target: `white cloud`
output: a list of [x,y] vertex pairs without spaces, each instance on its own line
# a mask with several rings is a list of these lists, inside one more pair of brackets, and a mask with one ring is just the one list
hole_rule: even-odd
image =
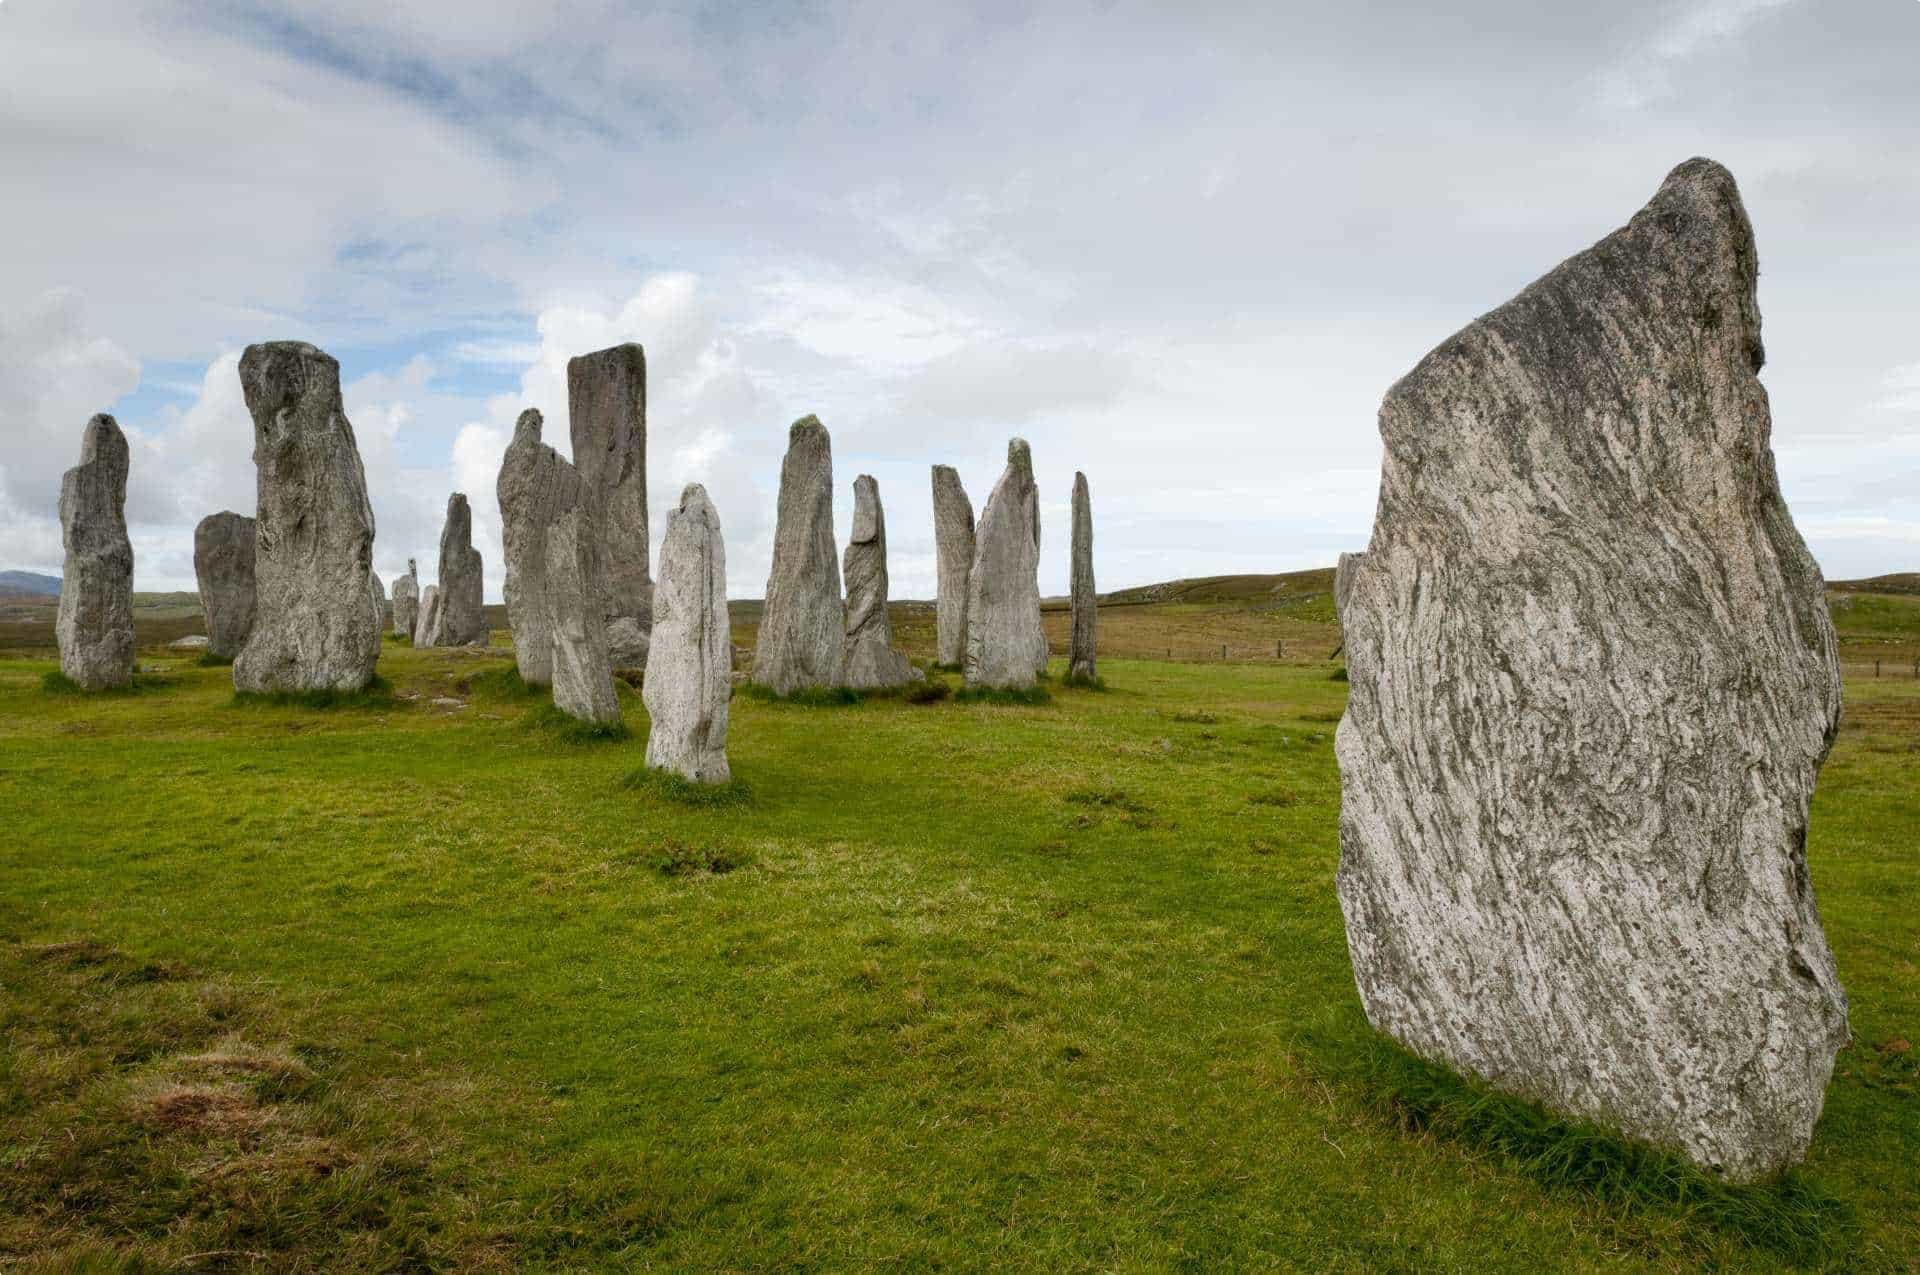
[[1675,93],[1675,77],[1682,65],[1720,49],[1773,10],[1784,8],[1797,0],[1706,0],[1690,5],[1666,23],[1624,61],[1606,71],[1601,78],[1601,101],[1607,107],[1637,111]]
[[4,473],[4,494],[21,515],[52,516],[57,506],[60,475],[78,461],[81,435],[92,414],[111,411],[118,400],[138,388],[141,364],[115,342],[94,333],[85,303],[76,291],[56,288],[0,315],[0,473]]

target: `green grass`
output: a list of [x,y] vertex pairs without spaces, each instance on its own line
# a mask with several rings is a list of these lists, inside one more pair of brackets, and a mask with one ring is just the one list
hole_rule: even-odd
[[230,667],[233,662],[233,657],[218,655],[208,651],[201,654],[195,662],[199,667],[214,668],[221,668]]
[[[624,719],[608,723],[589,722],[573,717],[550,703],[536,703],[523,718],[529,730],[568,744],[588,745],[620,743],[633,738],[633,731]],[[623,704],[623,712],[631,707]]]
[[735,698],[743,698],[761,703],[810,708],[833,708],[858,706],[868,697],[847,687],[800,687],[784,695],[764,684],[749,682],[739,687]]
[[234,691],[231,697],[232,706],[240,708],[293,708],[317,710],[369,710],[389,712],[401,706],[394,696],[394,687],[385,679],[376,675],[363,689],[350,691],[327,688],[296,691],[252,692]]
[[1046,685],[1038,683],[1030,688],[963,687],[953,694],[954,701],[964,704],[1027,706],[1043,706],[1052,702],[1052,693]]
[[[1686,1174],[1660,1155],[1545,1116],[1398,1056],[1368,1029],[1352,986],[1333,878],[1339,848],[1332,734],[1347,690],[1323,666],[1102,662],[1107,694],[1056,693],[1047,705],[874,699],[830,715],[739,694],[731,703],[730,762],[752,785],[709,802],[644,777],[645,707],[623,693],[630,738],[584,746],[534,725],[542,697],[511,693],[510,658],[386,646],[381,676],[421,702],[343,713],[283,703],[230,712],[231,678],[185,661],[154,693],[110,697],[46,695],[47,659],[0,659],[0,1190],[0,1257],[40,1269],[768,1269],[1857,1270],[1910,1269],[1920,1201],[1920,1094],[1910,1045],[1920,1028],[1919,875],[1920,683],[1850,681],[1847,716],[1815,799],[1807,858],[1851,1005],[1855,1045],[1841,1055],[1808,1164],[1781,1183],[1734,1191]],[[465,683],[467,709],[423,707]]]
[[642,767],[629,773],[622,781],[622,786],[631,791],[641,793],[657,801],[688,808],[719,809],[744,806],[753,803],[753,793],[750,785],[737,778],[723,784],[698,783],[676,774],[648,767]]

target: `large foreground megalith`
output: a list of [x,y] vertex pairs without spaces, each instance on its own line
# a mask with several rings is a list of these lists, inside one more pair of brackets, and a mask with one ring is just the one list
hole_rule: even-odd
[[875,479],[863,474],[854,481],[855,505],[852,529],[843,564],[845,591],[845,635],[840,684],[853,690],[873,690],[900,687],[922,676],[905,655],[894,647],[888,605],[889,588],[885,518]]
[[932,491],[937,563],[937,592],[936,615],[937,663],[950,668],[960,668],[965,662],[967,635],[966,611],[971,567],[976,550],[974,511],[954,467],[935,464],[932,468]]
[[976,530],[976,552],[969,576],[965,681],[969,687],[1023,689],[1032,687],[1047,665],[1048,645],[1042,628],[1037,574],[1040,542],[1039,506],[1028,443],[1017,437],[1009,441],[1007,466],[984,506]]
[[285,341],[248,346],[238,365],[243,394],[254,425],[257,495],[254,624],[232,672],[236,689],[248,692],[362,689],[372,678],[381,640],[368,589],[375,525],[354,433],[342,406],[337,361],[309,343]]
[[653,611],[654,623],[642,694],[651,720],[646,763],[699,783],[726,783],[730,777],[726,748],[731,677],[731,645],[726,592],[725,553],[719,519],[701,484],[686,486],[676,508],[668,512]]
[[1631,222],[1441,344],[1388,392],[1379,416],[1386,454],[1370,550],[1342,558],[1336,589],[1352,682],[1336,745],[1343,786],[1338,886],[1358,988],[1371,1023],[1419,1053],[1561,1110],[1677,1151],[1733,1179],[1754,1179],[1800,1159],[1808,1145],[1837,1050],[1848,1040],[1847,1006],[1816,910],[1805,854],[1809,796],[1837,725],[1842,690],[1821,577],[1782,501],[1770,448],[1753,235],[1731,174],[1699,158],[1680,166]]
[[782,468],[772,563],[755,650],[752,680],[784,695],[801,688],[834,686],[839,676],[844,635],[844,620],[839,563],[833,542],[831,441],[827,429],[811,414],[790,426],[789,445]]
[[604,609],[610,654],[615,667],[643,667],[652,620],[646,458],[646,368],[643,347],[628,343],[570,359],[568,370],[571,451],[583,489],[583,517],[597,540],[600,569],[605,576]]
[[79,463],[63,475],[58,508],[64,548],[63,578],[56,616],[56,635],[62,674],[87,691],[129,685],[135,665],[135,636],[132,618],[133,553],[123,513],[131,458],[127,441],[112,415],[93,415],[84,430]]
[[255,567],[256,545],[255,520],[233,511],[223,511],[204,518],[195,528],[194,559],[196,578],[208,639],[207,654],[231,662],[244,646],[254,620],[256,601]]
[[514,438],[505,453],[497,481],[496,493],[501,514],[505,567],[505,596],[519,673],[527,685],[546,686],[552,681],[553,643],[546,587],[546,541],[548,529],[561,511],[563,500],[569,509],[577,501],[578,479],[574,468],[541,440],[543,418],[537,410],[527,409],[518,418]]
[[410,558],[407,573],[397,578],[392,587],[391,596],[392,630],[394,634],[413,638],[418,617],[420,600],[416,560]]
[[443,646],[486,645],[489,637],[483,606],[483,557],[473,546],[471,509],[465,493],[450,494],[440,543],[438,573],[440,619],[431,644]]
[[1091,682],[1097,680],[1096,646],[1097,600],[1092,555],[1092,519],[1089,488],[1084,473],[1076,472],[1072,496],[1071,559],[1070,589],[1071,605],[1071,626],[1068,675],[1069,679]]

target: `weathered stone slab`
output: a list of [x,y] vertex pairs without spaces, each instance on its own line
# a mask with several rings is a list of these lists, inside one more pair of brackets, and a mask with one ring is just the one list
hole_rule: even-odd
[[885,519],[875,479],[863,474],[855,481],[855,510],[852,529],[843,564],[846,593],[846,628],[840,684],[856,691],[900,687],[923,677],[904,654],[893,647],[891,624],[887,606],[889,592]]
[[385,586],[378,573],[370,569],[368,579],[369,598],[375,612],[376,632],[384,630],[387,616],[387,598]]
[[207,653],[226,660],[233,660],[244,646],[252,626],[255,612],[255,567],[256,545],[255,520],[230,510],[205,517],[196,527],[194,557],[197,584],[207,630]]
[[548,526],[546,540],[546,595],[549,608],[548,626],[553,639],[552,692],[554,705],[576,719],[597,724],[617,724],[621,716],[607,649],[598,539],[588,508],[577,499]]
[[783,695],[805,687],[832,687],[840,674],[844,629],[839,563],[833,533],[831,441],[826,428],[811,414],[792,424],[781,477],[773,558],[755,653],[753,680]]
[[130,685],[135,666],[135,638],[131,610],[133,554],[123,512],[131,457],[126,439],[113,417],[103,414],[92,416],[84,430],[79,464],[64,473],[59,501],[64,553],[63,581],[56,614],[56,635],[63,675],[84,689],[93,690]]
[[964,676],[967,686],[1007,689],[1031,688],[1046,667],[1048,647],[1042,630],[1037,575],[1040,541],[1038,495],[1032,472],[1030,447],[1025,440],[1016,438],[1009,442],[1007,466],[988,499],[976,529],[976,556],[970,569],[967,611],[968,639]]
[[439,625],[433,644],[442,646],[487,645],[489,636],[483,609],[483,557],[472,545],[471,511],[466,495],[457,492],[450,495],[440,545],[438,580],[440,612]]
[[420,600],[416,561],[410,558],[407,574],[397,579],[393,585],[391,605],[393,633],[411,638],[414,634],[419,618]]
[[1708,160],[1683,163],[1631,222],[1444,342],[1388,392],[1379,416],[1386,457],[1370,551],[1343,557],[1336,586],[1352,692],[1336,741],[1343,784],[1339,889],[1358,986],[1370,1022],[1417,1052],[1568,1113],[1677,1150],[1733,1179],[1756,1179],[1803,1157],[1847,1026],[1847,1007],[1815,905],[1805,854],[1809,796],[1839,720],[1841,684],[1821,577],[1782,501],[1770,450],[1753,235],[1731,174]]
[[725,553],[719,519],[701,484],[686,486],[676,509],[669,511],[661,552],[658,584],[654,597],[654,624],[642,693],[651,720],[646,763],[699,783],[726,783],[730,777],[726,748],[731,677],[731,644],[726,592]]
[[438,646],[442,611],[440,591],[437,585],[428,585],[424,593],[420,605],[417,626],[414,636],[414,646],[422,648]]
[[338,362],[311,344],[288,341],[248,346],[238,372],[254,428],[257,477],[255,621],[234,666],[234,684],[240,691],[359,690],[372,679],[381,639],[367,593],[375,525],[354,433],[341,404]]
[[932,489],[937,561],[937,595],[936,614],[937,662],[944,666],[957,667],[964,665],[967,639],[966,612],[970,574],[976,550],[974,511],[954,467],[943,465],[932,466]]
[[615,645],[639,668],[645,664],[645,642],[636,645],[631,629],[643,636],[652,627],[646,458],[646,368],[643,347],[629,343],[570,359],[568,367],[571,448],[591,523],[599,540],[599,560],[606,579],[604,605],[607,620],[632,622],[609,627],[619,638]]
[[562,510],[577,504],[578,471],[541,440],[543,418],[537,410],[529,409],[519,415],[514,438],[504,456],[495,489],[501,513],[505,564],[505,593],[518,670],[528,686],[546,686],[552,681],[553,642],[546,588],[546,538],[548,528]]
[[1084,473],[1076,472],[1072,498],[1071,574],[1071,623],[1069,679],[1091,681],[1097,678],[1096,655],[1097,601],[1092,556],[1092,520],[1089,489]]

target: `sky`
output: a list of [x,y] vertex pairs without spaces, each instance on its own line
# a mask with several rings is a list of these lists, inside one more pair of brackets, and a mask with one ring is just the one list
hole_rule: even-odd
[[787,425],[811,412],[834,439],[837,531],[845,544],[856,474],[875,475],[886,511],[894,597],[934,594],[929,465],[956,465],[978,511],[1016,434],[1031,441],[1043,508],[1042,591],[1066,591],[1071,479],[1088,474],[1101,589],[1187,576],[1323,567],[1367,542],[1378,484],[1380,397],[1428,348],[1631,217],[1675,164],[1702,153],[1734,171],[1756,229],[1777,468],[1796,522],[1831,579],[1920,568],[1920,3],[1910,0],[1714,0],[1574,6],[1525,0],[979,4],[646,4],[477,0],[0,0],[0,566],[60,572],[57,489],[92,412],[114,412],[133,444],[128,506],[139,590],[193,589],[192,528],[206,513],[254,508],[252,435],[235,368],[249,342],[306,339],[337,356],[376,515],[375,568],[390,581],[414,557],[430,583],[448,492],[468,493],[491,601],[502,584],[496,469],[522,407],[544,412],[547,441],[567,454],[566,359],[625,340],[644,344],[649,364],[649,474],[655,548],[682,483],[703,481],[721,515],[733,597],[763,592]]

